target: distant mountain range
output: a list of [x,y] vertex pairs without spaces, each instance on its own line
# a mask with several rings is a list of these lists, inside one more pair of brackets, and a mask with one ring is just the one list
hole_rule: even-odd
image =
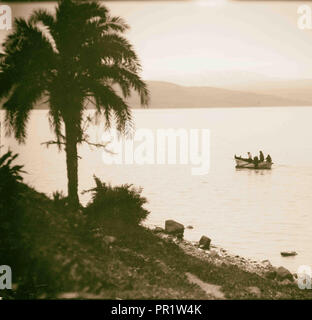
[[[225,89],[213,87],[196,87],[182,86],[167,82],[147,81],[151,96],[150,108],[191,108],[246,107],[281,106],[305,106],[312,105],[312,90],[309,91],[307,87],[301,87],[300,85],[287,87],[276,84],[269,84],[265,87],[260,85],[254,89],[257,92],[250,92],[251,89],[246,88],[246,91]],[[140,106],[138,97],[134,94],[128,101],[132,107],[136,108]],[[312,79],[310,82],[310,88],[312,88]],[[305,95],[301,96],[304,91]]]
[[307,104],[312,105],[312,79],[287,80],[270,80],[266,79],[265,81],[256,81],[250,86],[243,84],[232,85],[230,89],[245,91],[251,91],[258,94],[267,94],[281,97],[289,99],[309,103]]
[[[312,106],[312,80],[294,80],[292,81],[276,82],[276,81],[252,84],[252,87],[249,88],[245,86],[236,90],[212,87],[204,86],[183,86],[167,82],[155,81],[146,81],[150,92],[151,98],[149,108],[210,108],[233,107],[255,107],[278,106]],[[135,93],[128,100],[129,105],[134,108],[140,108],[140,103],[139,98]],[[47,105],[44,103],[40,103],[36,109],[46,109]]]

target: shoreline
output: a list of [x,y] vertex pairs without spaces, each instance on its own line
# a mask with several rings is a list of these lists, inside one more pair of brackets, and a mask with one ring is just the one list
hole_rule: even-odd
[[205,261],[205,260],[209,263],[213,263],[214,265],[219,266],[223,263],[229,265],[234,265],[238,266],[242,270],[255,273],[261,275],[275,267],[271,264],[269,260],[259,261],[248,258],[238,255],[232,253],[222,247],[212,244],[210,250],[206,250],[199,247],[198,242],[189,241],[184,239],[180,241],[175,239],[171,236],[164,233],[157,234],[163,239],[167,239],[172,241],[178,245],[185,253],[193,256]]
[[[199,241],[192,241],[184,239],[179,239],[174,236],[169,234],[160,226],[154,226],[154,229],[147,227],[150,230],[156,234],[160,238],[170,243],[171,242],[175,244],[182,249],[185,254],[195,257],[208,264],[212,264],[217,267],[224,266],[237,266],[240,270],[258,275],[262,278],[269,278],[273,280],[277,277],[278,269],[281,268],[289,272],[288,278],[285,273],[285,279],[279,279],[279,283],[284,285],[293,284],[297,284],[297,274],[290,271],[283,266],[275,266],[267,259],[261,261],[255,259],[244,257],[240,255],[232,253],[226,249],[218,245],[212,244],[210,245],[210,249],[206,249],[200,248]],[[292,280],[290,280],[290,275],[292,276]]]
[[[271,300],[288,299],[312,299],[312,290],[300,290],[294,278],[285,268],[279,270],[269,264],[261,264],[233,254],[218,246],[208,244],[209,250],[200,249],[198,244],[169,235],[160,227],[154,229],[139,225],[128,224],[119,219],[110,220],[104,217],[96,221],[82,213],[72,213],[60,202],[53,200],[24,184],[21,184],[22,213],[25,219],[18,228],[19,237],[15,242],[18,246],[2,249],[2,254],[6,256],[5,260],[12,269],[16,280],[13,284],[14,289],[3,292],[3,299],[91,299],[134,300],[141,299],[216,300],[267,299]],[[22,256],[24,263],[20,268],[16,256]],[[8,233],[7,240],[11,239]],[[177,223],[181,227],[185,227]]]

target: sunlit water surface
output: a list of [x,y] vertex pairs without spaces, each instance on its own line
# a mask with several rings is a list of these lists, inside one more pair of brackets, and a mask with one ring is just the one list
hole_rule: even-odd
[[[185,231],[185,238],[198,241],[201,235],[208,235],[214,243],[220,245],[234,253],[259,260],[268,259],[275,265],[283,265],[295,272],[300,264],[312,266],[312,196],[312,130],[311,126],[312,108],[292,107],[294,108],[264,108],[135,110],[134,117],[136,128],[148,128],[153,130],[163,128],[208,128],[211,133],[210,156],[211,164],[209,174],[196,176],[191,175],[191,165],[106,165],[102,159],[102,150],[91,149],[87,146],[80,147],[79,154],[82,158],[79,162],[79,191],[93,187],[93,174],[112,184],[132,183],[143,188],[143,194],[149,201],[147,207],[151,212],[146,224],[163,226],[166,219],[174,219],[186,225],[192,225],[195,229]],[[13,138],[5,138],[2,127],[1,142],[20,154],[19,162],[25,165],[25,181],[40,191],[51,195],[53,191],[66,189],[65,153],[58,153],[55,146],[45,147],[41,143],[54,138],[50,130],[46,110],[37,110],[32,113],[28,126],[28,137],[25,145],[18,145]],[[233,155],[250,151],[254,154],[260,149],[271,154],[274,164],[272,171],[236,170]],[[90,128],[89,132],[92,138],[100,142],[102,128],[99,126]],[[284,250],[294,250],[299,254],[294,257],[282,258],[279,253]],[[84,205],[88,200],[88,194],[80,197]]]

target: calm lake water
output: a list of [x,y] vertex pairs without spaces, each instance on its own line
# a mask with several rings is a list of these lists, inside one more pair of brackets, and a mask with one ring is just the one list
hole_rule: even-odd
[[[312,108],[308,107],[276,108],[196,109],[134,110],[136,129],[143,128],[155,129],[164,128],[208,128],[211,133],[211,166],[208,174],[197,176],[191,175],[190,165],[108,165],[103,163],[101,150],[91,150],[88,145],[79,148],[79,154],[82,158],[79,163],[80,192],[93,186],[93,174],[112,184],[132,183],[143,188],[143,193],[149,201],[147,207],[151,212],[146,224],[163,226],[166,219],[174,219],[186,225],[192,225],[194,229],[185,231],[185,238],[198,241],[201,235],[206,235],[212,238],[212,242],[225,248],[234,253],[259,260],[268,259],[275,265],[283,265],[295,272],[301,264],[312,266],[312,198],[311,194],[312,186]],[[20,153],[19,162],[25,165],[25,181],[34,186],[39,191],[50,194],[56,190],[66,190],[65,153],[58,153],[56,147],[52,146],[48,149],[40,143],[53,139],[48,123],[47,112],[43,110],[37,110],[32,113],[28,127],[28,137],[25,145],[20,146],[11,138],[5,138],[2,130],[1,143]],[[265,154],[270,153],[274,163],[272,171],[236,170],[233,158],[233,154],[257,153],[261,148]],[[279,253],[284,250],[294,250],[298,252],[297,257],[282,258]],[[90,130],[91,136],[99,141],[101,134],[101,127],[95,127]],[[80,197],[83,203],[88,202],[88,195]]]

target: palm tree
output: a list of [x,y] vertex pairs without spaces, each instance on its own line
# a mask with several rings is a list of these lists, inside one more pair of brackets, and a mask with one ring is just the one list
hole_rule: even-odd
[[[124,134],[131,123],[131,111],[125,100],[134,91],[140,95],[141,105],[147,105],[149,96],[146,85],[141,79],[139,75],[141,68],[138,58],[131,45],[122,35],[129,27],[122,18],[110,15],[108,9],[95,1],[79,3],[72,0],[63,0],[58,2],[54,15],[44,10],[35,11],[28,20],[17,18],[14,22],[14,32],[9,35],[3,44],[4,52],[0,58],[0,98],[6,113],[6,126],[8,133],[14,132],[15,138],[21,143],[25,142],[27,121],[31,110],[37,103],[45,98],[48,103],[50,124],[56,136],[56,142],[60,148],[65,145],[68,183],[68,197],[71,207],[76,209],[79,204],[78,189],[78,164],[77,145],[84,141],[84,112],[88,103],[93,103],[96,109],[95,116],[103,118],[107,129],[111,126],[112,120],[116,121],[116,126],[120,133]],[[120,96],[116,88],[116,84],[120,91]]]

